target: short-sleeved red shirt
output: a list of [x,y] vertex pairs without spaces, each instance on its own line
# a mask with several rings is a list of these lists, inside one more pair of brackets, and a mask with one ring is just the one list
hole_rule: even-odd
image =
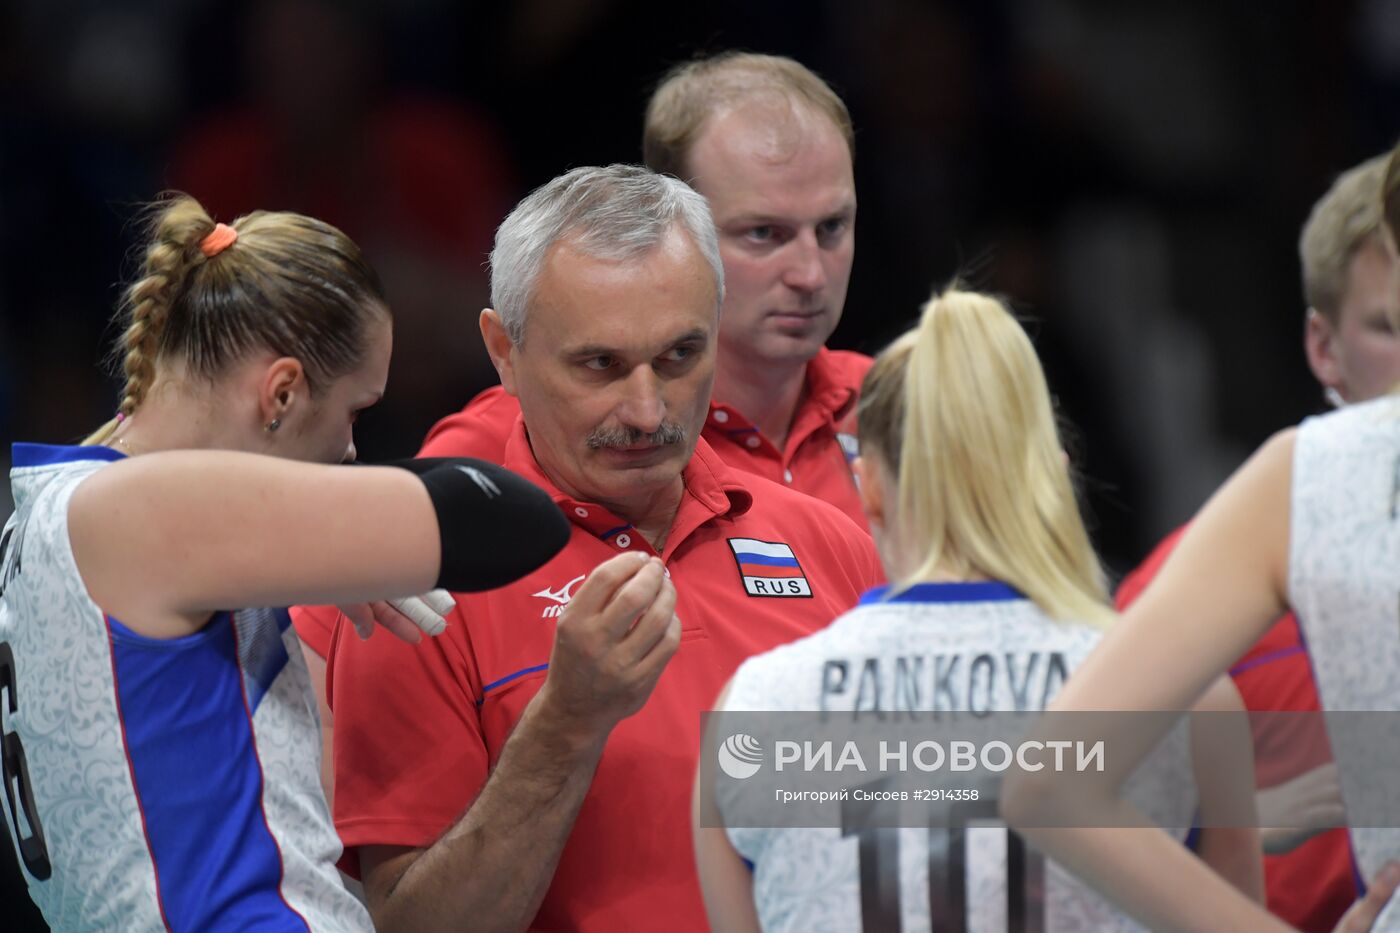
[[[1266,903],[1271,912],[1303,931],[1331,930],[1358,895],[1347,829],[1339,828],[1317,834],[1289,853],[1265,856]],[[1293,613],[1280,618],[1229,671],[1248,711],[1317,711],[1322,708],[1299,624]],[[1257,786],[1269,788],[1328,762],[1332,757],[1325,733],[1316,720],[1290,717],[1255,717],[1253,723]],[[1124,578],[1116,594],[1117,607],[1125,609],[1138,598],[1156,576],[1187,528],[1183,526],[1164,539],[1140,566]]]
[[[807,365],[806,385],[783,449],[779,450],[738,410],[721,402],[712,402],[702,436],[719,456],[733,468],[755,474],[833,504],[863,528],[868,528],[849,463],[856,457],[856,411],[860,386],[873,361],[861,353],[823,349]],[[478,394],[463,410],[439,421],[429,432],[419,456],[474,456],[498,463],[519,410],[518,402],[497,386]]]
[[[729,467],[701,440],[683,475],[685,494],[661,556],[676,587],[683,640],[644,708],[613,731],[533,928],[610,931],[651,929],[706,930],[691,847],[690,796],[701,735],[701,716],[744,658],[814,632],[851,607],[883,574],[869,536],[829,505]],[[335,715],[336,824],[347,849],[347,868],[357,868],[354,849],[366,844],[426,847],[461,816],[485,782],[517,720],[547,675],[556,619],[586,574],[619,550],[651,551],[646,541],[627,523],[596,504],[574,501],[556,489],[539,469],[519,421],[506,447],[504,465],[549,490],[575,526],[569,544],[551,563],[514,584],[488,593],[459,595],[446,632],[415,647],[379,633],[366,643],[340,632],[332,644],[328,692]],[[745,562],[745,553],[791,554],[775,563]]]

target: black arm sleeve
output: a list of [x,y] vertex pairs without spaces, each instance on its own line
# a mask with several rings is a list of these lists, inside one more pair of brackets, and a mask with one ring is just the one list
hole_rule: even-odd
[[524,478],[500,466],[475,458],[423,458],[378,464],[406,469],[418,476],[427,489],[437,515],[441,542],[441,567],[437,587],[458,592],[482,591],[504,586],[533,571],[556,555],[570,539],[571,525],[546,492]]

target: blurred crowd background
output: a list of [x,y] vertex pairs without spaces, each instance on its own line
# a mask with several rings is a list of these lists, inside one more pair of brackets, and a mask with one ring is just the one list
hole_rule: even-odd
[[412,455],[428,426],[495,380],[475,327],[488,290],[484,262],[496,224],[523,193],[572,166],[640,160],[641,113],[654,81],[676,60],[734,47],[793,56],[822,74],[848,102],[857,130],[858,243],[849,301],[832,346],[874,352],[911,321],[932,287],[954,277],[1009,296],[1035,338],[1072,436],[1098,543],[1113,570],[1128,569],[1162,533],[1189,516],[1244,455],[1271,432],[1325,406],[1302,356],[1297,230],[1335,173],[1389,147],[1400,132],[1400,0],[722,0],[680,5],[637,0],[265,0],[0,0],[0,467],[13,440],[73,442],[112,414],[117,387],[103,363],[120,282],[133,271],[137,208],[167,188],[189,191],[225,221],[255,208],[305,211],[340,226],[363,246],[384,278],[396,317],[395,358],[385,402],[360,420],[359,449],[365,460]]

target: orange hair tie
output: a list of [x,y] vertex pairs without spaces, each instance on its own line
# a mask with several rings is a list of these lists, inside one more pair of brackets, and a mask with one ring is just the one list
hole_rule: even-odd
[[232,227],[222,223],[217,223],[212,232],[205,237],[199,244],[202,252],[207,258],[212,258],[232,244],[238,237],[237,231]]

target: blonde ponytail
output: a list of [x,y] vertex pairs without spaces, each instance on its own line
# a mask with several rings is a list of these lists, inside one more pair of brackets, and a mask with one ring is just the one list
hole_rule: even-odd
[[942,572],[983,576],[1013,585],[1053,617],[1105,625],[1112,619],[1105,578],[1082,522],[1058,435],[1042,368],[1026,333],[1002,304],[987,295],[950,289],[926,303],[919,326],[893,343],[867,375],[860,410],[861,443],[882,457],[898,478],[895,519],[900,540],[913,543],[913,570],[897,584],[904,587]]

